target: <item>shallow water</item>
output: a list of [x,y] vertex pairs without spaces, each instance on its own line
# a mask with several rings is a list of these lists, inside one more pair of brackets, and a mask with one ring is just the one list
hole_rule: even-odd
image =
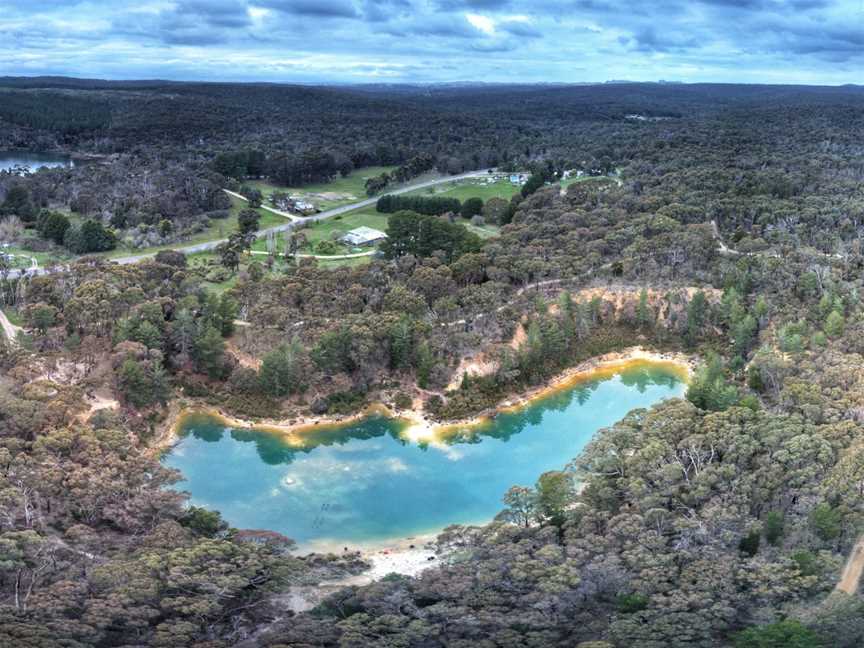
[[628,411],[684,394],[682,376],[669,366],[642,363],[608,377],[581,382],[537,400],[515,412],[503,413],[483,427],[426,443],[411,442],[412,432],[406,423],[379,415],[341,428],[327,427],[298,435],[226,427],[223,421],[199,414],[185,418],[181,427],[179,444],[162,458],[166,465],[182,470],[185,480],[174,487],[191,492],[191,503],[217,510],[235,527],[275,530],[295,539],[306,550],[374,543],[438,530],[450,524],[486,522],[504,507],[500,500],[510,485],[533,485],[542,472],[561,468],[580,452],[596,431],[621,419]]
[[21,151],[6,151],[0,150],[0,171],[11,170],[17,168],[26,168],[33,172],[42,167],[57,167],[72,166],[71,158],[61,155],[48,153],[44,153]]

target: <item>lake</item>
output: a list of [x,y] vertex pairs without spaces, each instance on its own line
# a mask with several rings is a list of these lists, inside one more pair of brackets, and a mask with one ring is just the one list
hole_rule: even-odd
[[71,157],[58,154],[21,151],[4,151],[0,150],[0,171],[11,170],[17,168],[27,167],[31,171],[35,171],[40,168],[45,167],[61,167],[74,166]]
[[191,504],[219,511],[233,527],[275,530],[296,540],[301,550],[328,550],[345,546],[370,545],[392,539],[437,531],[450,524],[487,523],[504,507],[500,499],[511,485],[532,486],[543,472],[562,468],[583,449],[596,431],[619,420],[632,409],[650,406],[666,398],[682,396],[685,389],[682,373],[671,364],[637,363],[616,373],[576,383],[470,430],[448,431],[443,438],[422,441],[407,422],[378,415],[341,427],[329,426],[294,434],[226,427],[224,421],[205,415],[190,415],[181,422],[179,443],[162,457],[165,464],[181,471],[186,479],[174,487],[191,493]]

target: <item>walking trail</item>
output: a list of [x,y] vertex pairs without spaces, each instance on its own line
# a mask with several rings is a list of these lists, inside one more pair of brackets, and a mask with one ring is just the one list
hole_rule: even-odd
[[21,327],[14,325],[8,318],[2,310],[0,310],[0,327],[2,327],[4,335],[13,345],[17,345],[17,336],[19,332],[24,331]]
[[853,596],[858,590],[861,577],[864,572],[864,536],[861,536],[857,541],[852,550],[841,574],[840,580],[836,586],[836,590],[844,592]]

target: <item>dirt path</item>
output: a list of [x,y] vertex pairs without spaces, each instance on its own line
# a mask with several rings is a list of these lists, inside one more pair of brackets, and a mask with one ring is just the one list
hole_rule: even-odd
[[111,392],[107,387],[103,386],[96,390],[93,394],[86,396],[86,402],[89,408],[80,414],[78,418],[81,422],[88,422],[96,412],[105,409],[118,410],[120,405]]
[[852,595],[856,594],[858,590],[862,573],[864,573],[864,536],[861,536],[857,541],[852,550],[841,574],[840,580],[836,586],[836,590]]
[[2,327],[4,335],[12,345],[17,345],[17,334],[23,330],[22,328],[13,324],[8,318],[2,310],[0,310],[0,327]]
[[[262,204],[260,207],[265,210],[293,221],[302,219],[303,218]],[[222,189],[226,194],[247,202],[249,200],[240,194],[226,189]]]
[[[376,250],[371,250],[360,253],[356,253],[336,255],[322,255],[299,253],[295,256],[299,258],[313,258],[323,260],[334,260],[360,258],[363,257],[372,256],[376,254]],[[269,255],[269,252],[252,250],[249,254],[256,255]],[[274,253],[274,256],[286,256],[282,253]]]

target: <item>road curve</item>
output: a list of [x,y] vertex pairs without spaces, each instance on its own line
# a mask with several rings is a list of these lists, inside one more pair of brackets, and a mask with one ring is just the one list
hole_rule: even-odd
[[[364,200],[338,207],[307,217],[294,217],[294,221],[257,231],[258,236],[266,235],[271,232],[280,232],[290,230],[306,222],[315,222],[350,212],[354,210],[376,204],[380,196],[376,196]],[[471,178],[486,177],[494,169],[482,169],[446,177],[438,178],[404,186],[381,195],[398,195],[434,186]],[[164,248],[182,252],[187,255],[214,250],[228,239],[222,239],[184,246]],[[122,265],[136,263],[155,256],[155,252],[141,254],[107,259]],[[11,279],[26,274],[31,276],[45,274],[53,270],[39,267],[26,270],[9,270],[6,276]],[[227,194],[246,200],[238,194],[226,190]],[[287,215],[283,212],[267,208],[271,211],[280,215]],[[57,266],[59,270],[66,266]]]
[[[370,198],[325,211],[306,217],[297,217],[291,222],[257,231],[258,236],[265,236],[271,232],[280,232],[293,229],[305,223],[320,221],[361,208],[376,204],[380,196]],[[489,173],[490,169],[483,169],[452,176],[430,180],[401,187],[381,195],[397,195],[433,186],[475,177],[486,177]],[[213,250],[226,241],[226,238],[182,247],[170,248],[176,251],[191,254]],[[135,263],[155,255],[155,252],[111,259],[118,264],[126,264]],[[233,196],[247,200],[238,194],[228,192]],[[281,212],[274,212],[283,215]]]

